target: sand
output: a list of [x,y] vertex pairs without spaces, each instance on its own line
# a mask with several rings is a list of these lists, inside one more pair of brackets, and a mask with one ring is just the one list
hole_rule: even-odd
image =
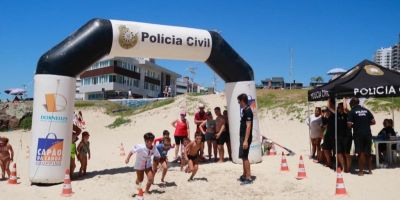
[[[160,184],[160,173],[156,176],[151,195],[145,195],[145,199],[199,199],[203,200],[212,199],[296,199],[300,200],[321,199],[336,199],[335,194],[336,175],[334,171],[314,163],[306,157],[309,155],[308,130],[306,125],[296,120],[290,120],[286,115],[273,119],[271,111],[262,111],[261,128],[262,133],[276,142],[285,146],[296,152],[296,156],[287,156],[290,171],[286,173],[280,172],[280,156],[264,157],[262,163],[252,165],[252,172],[256,177],[256,181],[252,185],[242,186],[236,179],[241,175],[242,165],[226,162],[221,164],[213,163],[202,164],[197,175],[198,180],[188,183],[187,180],[189,175],[179,171],[179,167],[174,166],[170,168],[166,177],[167,184]],[[134,182],[136,177],[133,167],[133,160],[127,165],[123,163],[124,158],[119,155],[119,144],[123,142],[126,152],[135,144],[143,143],[142,134],[150,130],[160,137],[162,130],[167,129],[172,132],[171,122],[178,117],[179,110],[187,109],[189,114],[188,119],[193,122],[193,114],[199,101],[205,103],[208,108],[218,106],[225,108],[225,97],[221,94],[189,98],[179,98],[172,104],[130,117],[133,123],[113,129],[109,129],[105,127],[115,119],[102,113],[101,108],[82,111],[87,124],[87,129],[91,134],[92,158],[89,162],[88,169],[89,173],[85,179],[73,181],[72,186],[74,194],[70,199],[132,199],[135,192]],[[28,177],[28,163],[26,157],[26,149],[30,142],[30,132],[19,131],[3,132],[0,135],[9,137],[16,153],[15,157],[20,185],[9,185],[4,181],[0,181],[0,199],[61,199],[62,184],[47,186],[31,186]],[[398,199],[400,195],[400,168],[377,169],[372,172],[375,174],[362,177],[351,174],[343,174],[345,185],[349,195],[341,199]],[[304,155],[307,178],[300,181],[296,179],[299,155]],[[375,134],[381,129],[381,123],[384,118],[391,117],[386,113],[375,113],[378,124],[372,128]],[[173,158],[173,151],[169,151],[169,159]],[[195,127],[191,122],[192,135]],[[278,147],[277,148],[278,154],[283,150]]]

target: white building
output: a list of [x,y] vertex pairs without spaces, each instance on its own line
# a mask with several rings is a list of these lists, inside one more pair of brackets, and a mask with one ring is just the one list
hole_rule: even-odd
[[155,63],[154,59],[142,58],[118,57],[105,57],[91,66],[85,71],[80,74],[81,84],[79,91],[83,96],[84,100],[104,99],[127,98],[130,92],[132,98],[150,98],[163,96],[163,91],[166,85],[170,87],[172,96],[176,95],[175,87],[176,79],[180,77],[180,75],[174,72],[160,66]]
[[386,48],[381,48],[377,50],[374,56],[374,62],[380,65],[389,69],[392,69],[392,48],[390,47]]
[[391,69],[395,70],[400,72],[400,43],[397,43],[399,44],[393,46],[391,49],[392,49],[391,54]]

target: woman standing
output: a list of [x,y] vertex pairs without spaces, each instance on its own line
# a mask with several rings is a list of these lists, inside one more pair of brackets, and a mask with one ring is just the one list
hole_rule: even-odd
[[189,126],[188,122],[186,118],[186,113],[185,111],[181,111],[180,114],[180,118],[172,122],[172,126],[175,128],[174,137],[176,146],[175,151],[175,156],[174,160],[178,159],[178,155],[180,147],[180,146],[183,142],[184,138],[185,138],[189,137],[190,133]]

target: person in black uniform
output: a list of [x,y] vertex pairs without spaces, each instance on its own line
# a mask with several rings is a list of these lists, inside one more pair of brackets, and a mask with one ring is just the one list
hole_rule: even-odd
[[250,163],[248,159],[248,156],[250,147],[252,140],[253,117],[253,113],[249,105],[248,100],[248,96],[245,94],[240,94],[237,98],[239,103],[242,110],[241,112],[240,131],[239,157],[243,162],[243,174],[240,178],[239,180],[244,184],[251,184],[253,180],[252,180],[251,176]]
[[324,136],[323,141],[322,147],[325,159],[326,160],[325,165],[328,167],[332,167],[332,161],[333,153],[335,146],[335,113],[332,112],[329,108],[326,112],[325,116],[322,120],[322,124],[326,131]]
[[[351,144],[351,137],[350,138],[349,135],[349,129],[347,126],[347,118],[348,118],[346,110],[344,108],[343,103],[339,103],[337,109],[337,141],[336,139],[337,145],[337,154],[338,164],[340,164],[341,170],[342,168],[345,172],[349,172],[351,162],[347,163],[347,159],[345,159],[347,154],[350,154]],[[350,131],[350,136],[351,136],[351,132]]]
[[[359,171],[358,175],[363,177],[364,173],[364,166],[366,163],[366,161],[371,162],[370,155],[371,153],[372,135],[370,126],[376,124],[374,117],[371,112],[367,109],[359,105],[359,98],[353,97],[350,102],[351,110],[348,116],[348,127],[353,129],[353,134],[355,146],[355,150],[358,155],[358,163]],[[372,172],[372,167],[369,163],[369,174],[373,173]]]

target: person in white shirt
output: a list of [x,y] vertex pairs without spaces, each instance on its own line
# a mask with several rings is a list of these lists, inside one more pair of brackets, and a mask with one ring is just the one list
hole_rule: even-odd
[[310,137],[312,145],[312,155],[311,155],[313,159],[317,159],[320,160],[321,154],[321,141],[323,137],[322,119],[321,116],[321,108],[316,106],[314,114],[310,116],[308,120],[306,120],[308,125],[310,129]]
[[125,161],[126,164],[128,164],[131,157],[135,152],[136,154],[136,161],[134,167],[136,171],[137,178],[136,179],[136,184],[138,188],[141,187],[144,178],[144,174],[146,174],[148,180],[146,185],[145,192],[145,193],[149,193],[150,188],[153,183],[154,177],[154,173],[152,169],[152,155],[156,158],[160,158],[161,157],[158,151],[154,145],[153,146],[153,142],[155,137],[151,132],[144,134],[144,138],[145,144],[138,144],[133,147],[129,153]]

